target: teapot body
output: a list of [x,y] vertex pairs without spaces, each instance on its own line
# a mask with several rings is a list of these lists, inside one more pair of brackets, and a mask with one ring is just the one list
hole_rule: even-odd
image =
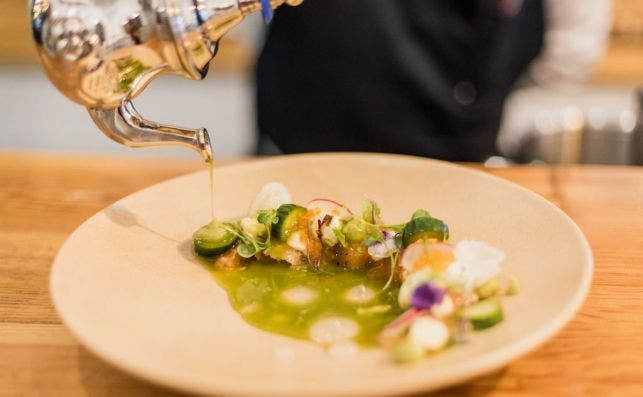
[[209,134],[204,128],[192,129],[162,124],[146,119],[137,112],[132,101],[155,76],[164,73],[171,73],[192,79],[203,79],[207,73],[209,63],[216,54],[219,39],[250,13],[261,10],[267,21],[272,14],[272,9],[284,3],[297,6],[302,0],[30,0],[32,33],[45,71],[52,82],[65,96],[88,109],[89,114],[100,130],[113,140],[130,147],[142,147],[168,145],[181,145],[195,149],[208,162],[212,156]]
[[201,79],[206,75],[209,62],[215,56],[218,39],[228,30],[242,20],[244,15],[257,7],[258,1],[222,0],[98,0],[33,0],[32,5],[32,29],[39,54],[49,78],[62,93],[72,100],[86,107],[103,109],[117,107],[125,96],[135,97],[152,78],[161,73],[172,73],[193,79]]

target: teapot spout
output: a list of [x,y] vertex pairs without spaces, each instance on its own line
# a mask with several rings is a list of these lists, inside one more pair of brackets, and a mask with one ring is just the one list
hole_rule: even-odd
[[90,116],[103,133],[111,139],[117,142],[130,147],[179,146],[189,147],[197,151],[206,162],[210,162],[212,158],[212,152],[209,134],[205,128],[191,129],[157,123],[146,119],[139,114],[130,99],[123,98],[119,107],[106,109],[94,108],[88,109]]

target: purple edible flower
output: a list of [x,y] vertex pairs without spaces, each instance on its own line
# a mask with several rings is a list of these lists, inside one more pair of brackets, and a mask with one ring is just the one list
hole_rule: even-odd
[[446,294],[447,291],[434,285],[434,284],[429,282],[419,285],[414,291],[411,297],[411,306],[417,309],[421,310],[430,309],[434,305],[440,303]]

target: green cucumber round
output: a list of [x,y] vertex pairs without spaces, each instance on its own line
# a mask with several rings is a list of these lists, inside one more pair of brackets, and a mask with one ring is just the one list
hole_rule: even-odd
[[214,221],[197,230],[193,235],[194,246],[196,253],[202,256],[209,257],[218,255],[229,249],[237,240],[237,235],[231,232],[229,229],[219,222]]
[[306,213],[307,209],[301,206],[294,204],[282,204],[277,210],[277,222],[272,225],[272,232],[277,239],[285,242],[292,233],[297,227],[300,217]]
[[501,322],[504,318],[502,308],[499,301],[495,298],[487,298],[489,299],[482,300],[462,309],[461,315],[470,321],[474,330],[483,330],[492,327]]
[[411,220],[405,225],[402,237],[402,242],[405,247],[421,239],[436,239],[440,241],[448,240],[449,234],[449,230],[447,225],[442,221],[438,219],[430,217],[419,217]]

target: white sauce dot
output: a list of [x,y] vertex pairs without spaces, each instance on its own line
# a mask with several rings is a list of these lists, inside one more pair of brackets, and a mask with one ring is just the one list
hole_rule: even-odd
[[353,303],[365,303],[371,300],[375,297],[375,293],[369,288],[361,284],[351,288],[347,291],[346,296],[347,300]]
[[326,317],[315,322],[311,327],[309,333],[312,340],[317,343],[325,345],[334,344],[340,342],[344,342],[353,338],[359,331],[359,325],[354,321],[348,318],[342,317]]
[[335,343],[328,348],[328,353],[331,357],[338,358],[349,358],[355,356],[359,349],[355,343],[346,341]]
[[317,297],[317,293],[313,290],[309,288],[302,286],[298,286],[289,289],[282,292],[282,298],[288,303],[293,305],[300,306],[305,305],[313,301]]

